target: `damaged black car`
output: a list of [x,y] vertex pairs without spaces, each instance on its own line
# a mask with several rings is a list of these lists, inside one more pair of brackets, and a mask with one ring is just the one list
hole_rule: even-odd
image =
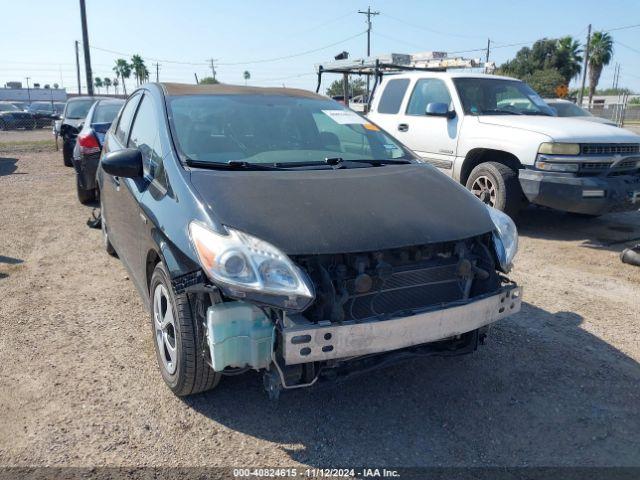
[[381,366],[431,355],[454,355],[473,352],[486,336],[488,325],[520,310],[521,289],[506,277],[517,250],[517,230],[509,217],[483,204],[464,188],[424,162],[366,118],[325,97],[301,90],[210,85],[149,84],[132,93],[105,138],[98,174],[104,247],[121,258],[150,312],[150,325],[160,372],[175,395],[188,395],[215,388],[222,377],[256,369],[264,372],[264,386],[274,398],[282,391],[345,378]]

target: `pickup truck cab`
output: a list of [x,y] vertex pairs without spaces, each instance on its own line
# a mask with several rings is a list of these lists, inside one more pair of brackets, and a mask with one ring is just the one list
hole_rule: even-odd
[[528,202],[564,211],[596,216],[612,211],[633,210],[640,208],[640,136],[620,128],[568,118],[557,117],[541,97],[526,84],[513,78],[482,74],[419,71],[385,76],[374,94],[368,118],[393,134],[422,158],[464,185],[484,202],[514,216]]

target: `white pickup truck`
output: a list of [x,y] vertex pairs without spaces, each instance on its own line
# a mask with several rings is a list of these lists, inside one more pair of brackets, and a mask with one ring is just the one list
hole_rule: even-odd
[[613,211],[636,210],[640,207],[640,136],[620,128],[568,118],[558,117],[528,85],[512,78],[480,74],[420,71],[385,76],[375,91],[368,117],[413,150],[427,162],[439,168],[464,185],[483,201],[513,216],[528,202],[570,212],[595,216]]

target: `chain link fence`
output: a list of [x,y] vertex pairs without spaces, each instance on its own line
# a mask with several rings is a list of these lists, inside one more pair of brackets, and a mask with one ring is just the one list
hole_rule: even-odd
[[25,130],[46,129],[51,130],[55,121],[61,117],[64,109],[64,102],[46,101],[37,101],[29,103],[18,101],[0,101],[0,131],[10,131]]
[[606,106],[600,105],[594,105],[588,110],[595,116],[605,118],[614,122],[620,126],[625,126],[629,124],[640,124],[640,104],[635,104],[625,103],[623,104],[614,104]]

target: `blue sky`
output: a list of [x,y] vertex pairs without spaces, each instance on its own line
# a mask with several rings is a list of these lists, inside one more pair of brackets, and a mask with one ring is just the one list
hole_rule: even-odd
[[[138,53],[145,57],[150,70],[155,74],[154,59],[160,59],[160,81],[194,82],[194,72],[200,77],[210,74],[206,59],[215,58],[219,81],[243,84],[242,71],[250,70],[250,84],[315,89],[314,65],[331,58],[344,49],[355,58],[366,53],[365,16],[355,13],[369,5],[382,14],[373,19],[372,53],[406,53],[431,50],[452,51],[483,49],[490,37],[495,47],[490,58],[498,63],[513,57],[519,48],[540,38],[572,35],[584,40],[587,25],[606,30],[640,23],[640,0],[603,1],[583,0],[545,1],[460,1],[378,0],[369,2],[344,0],[292,1],[237,0],[233,1],[156,1],[86,0],[94,76],[114,76],[112,69],[115,58],[123,56],[106,50],[128,54]],[[6,0],[3,4],[3,33],[0,39],[0,83],[31,77],[31,82],[62,84],[71,91],[76,91],[73,42],[81,39],[80,15],[77,0],[32,0],[19,2]],[[614,61],[602,74],[601,87],[610,87],[613,79],[613,63],[622,64],[620,84],[640,93],[640,27],[610,32],[616,41]],[[296,56],[278,61],[256,62],[292,55]],[[478,57],[484,53],[470,51],[463,56]]]

